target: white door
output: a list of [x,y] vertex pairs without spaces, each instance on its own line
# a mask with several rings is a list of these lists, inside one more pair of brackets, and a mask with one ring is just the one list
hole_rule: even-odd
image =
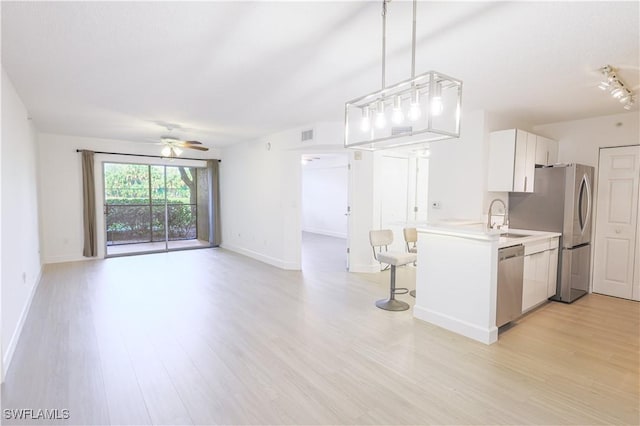
[[[629,147],[604,148],[600,150],[598,182],[594,264],[593,292],[629,299],[640,300],[640,288],[634,285],[634,268],[638,260],[638,213],[640,193],[640,146],[627,146]],[[638,284],[638,276],[635,280]]]
[[392,229],[394,236],[393,244],[389,248],[389,250],[400,251],[406,251],[405,246],[403,233],[403,229],[406,225],[408,218],[408,159],[384,155],[382,159],[381,204],[381,220],[380,229]]

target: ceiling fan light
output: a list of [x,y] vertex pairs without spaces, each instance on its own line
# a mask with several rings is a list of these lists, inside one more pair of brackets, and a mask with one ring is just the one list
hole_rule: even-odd
[[172,147],[172,149],[175,154],[175,156],[180,156],[182,154],[183,150],[181,148],[177,147]]
[[169,157],[171,154],[171,147],[169,146],[164,146],[161,152],[162,156],[167,157]]

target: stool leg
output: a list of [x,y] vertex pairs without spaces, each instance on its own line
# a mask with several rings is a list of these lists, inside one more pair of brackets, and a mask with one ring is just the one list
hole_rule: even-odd
[[390,278],[390,295],[389,300],[395,300],[395,293],[396,285],[395,287],[396,275],[396,267],[395,265],[391,265]]
[[376,306],[381,309],[391,311],[401,311],[408,310],[410,305],[405,302],[401,301],[395,299],[395,292],[396,266],[391,264],[390,279],[390,295],[389,299],[378,300],[376,303]]

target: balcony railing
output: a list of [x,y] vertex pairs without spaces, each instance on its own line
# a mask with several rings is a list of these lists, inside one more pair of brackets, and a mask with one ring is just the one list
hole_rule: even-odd
[[[167,209],[165,218],[165,204],[106,204],[107,245],[113,245],[152,242],[165,241],[168,232],[169,241],[197,239],[197,204],[176,204],[166,204]],[[168,229],[165,228],[165,223],[168,223]]]

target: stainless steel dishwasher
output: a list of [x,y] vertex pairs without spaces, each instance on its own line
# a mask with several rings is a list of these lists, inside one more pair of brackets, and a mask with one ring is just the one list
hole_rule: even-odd
[[516,246],[506,247],[498,250],[498,269],[497,292],[496,326],[499,327],[521,316],[522,310],[523,279],[524,259],[524,245],[518,245]]

